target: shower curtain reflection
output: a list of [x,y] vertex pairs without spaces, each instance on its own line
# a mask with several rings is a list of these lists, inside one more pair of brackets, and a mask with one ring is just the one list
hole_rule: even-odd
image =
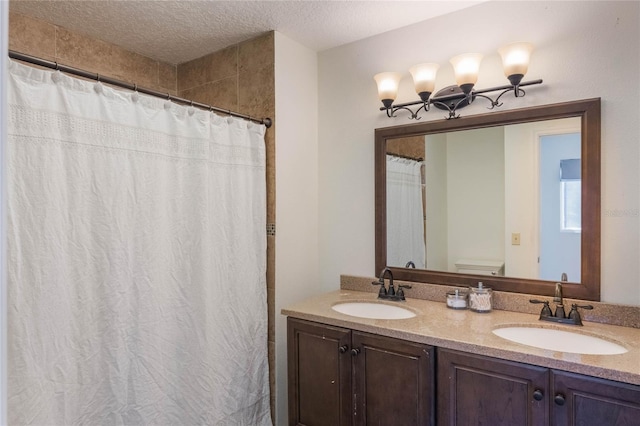
[[8,378],[9,424],[270,424],[267,349],[265,175],[264,127],[133,93],[114,90],[103,85],[12,63],[9,78],[9,289]]
[[394,266],[403,267],[412,261],[416,268],[424,269],[426,264],[425,247],[422,171],[423,162],[388,154],[386,163],[387,169],[387,221],[388,225],[387,234],[387,266]]

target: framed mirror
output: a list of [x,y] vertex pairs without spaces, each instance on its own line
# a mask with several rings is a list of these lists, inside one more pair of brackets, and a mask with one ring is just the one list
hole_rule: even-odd
[[[600,226],[601,219],[600,152],[601,134],[600,99],[597,98],[465,117],[375,129],[375,253],[376,277],[386,266],[391,269],[396,279],[454,286],[476,286],[478,281],[496,290],[552,296],[556,282],[563,281],[564,297],[600,301]],[[407,201],[407,180],[415,189],[411,200]]]

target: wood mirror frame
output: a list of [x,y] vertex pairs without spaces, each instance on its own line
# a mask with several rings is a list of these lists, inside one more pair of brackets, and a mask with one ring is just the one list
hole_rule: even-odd
[[[569,298],[600,301],[601,245],[601,98],[590,99],[497,112],[459,118],[375,129],[375,276],[379,275],[386,266],[387,255],[386,168],[387,140],[397,138],[498,126],[573,117],[581,117],[581,151],[582,195],[581,274],[581,283],[563,283],[563,295]],[[476,286],[479,280],[495,290],[550,296],[554,295],[555,281],[496,276],[475,275],[420,269],[390,267],[395,279],[408,281],[457,286]]]

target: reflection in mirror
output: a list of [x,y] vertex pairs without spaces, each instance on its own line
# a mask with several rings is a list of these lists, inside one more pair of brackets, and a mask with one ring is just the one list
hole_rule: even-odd
[[481,281],[497,290],[552,296],[556,281],[566,280],[565,296],[579,299],[600,300],[600,99],[590,99],[465,117],[455,120],[440,120],[376,129],[375,167],[376,205],[376,272],[389,265],[396,279],[436,284],[474,286]]
[[580,282],[580,118],[559,119],[387,140],[387,265],[404,267],[411,261],[417,268],[443,271],[552,280],[560,280],[563,275],[571,282]]

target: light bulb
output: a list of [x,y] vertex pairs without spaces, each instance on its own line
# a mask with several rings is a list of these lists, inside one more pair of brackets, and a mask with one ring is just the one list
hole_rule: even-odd
[[521,42],[516,43],[512,43],[501,48],[498,51],[502,58],[504,72],[506,76],[514,86],[518,85],[528,70],[530,59],[530,55],[533,49],[533,45],[531,43]]
[[469,94],[477,81],[480,63],[482,59],[483,55],[475,53],[471,53],[469,54],[462,54],[450,59],[450,61],[454,68],[456,82],[463,92]]
[[431,63],[424,63],[415,65],[409,69],[413,79],[416,92],[419,94],[423,101],[426,101],[435,88],[435,80],[437,72],[439,68],[439,64]]

